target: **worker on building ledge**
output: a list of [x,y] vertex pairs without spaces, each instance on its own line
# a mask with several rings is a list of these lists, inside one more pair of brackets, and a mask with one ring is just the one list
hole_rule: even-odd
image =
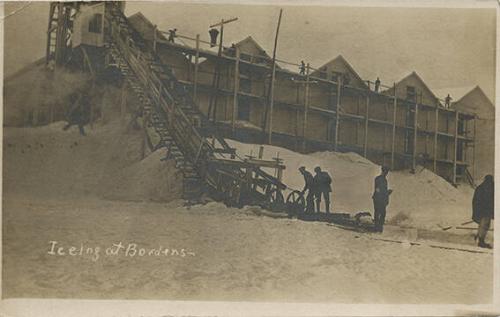
[[209,30],[210,40],[210,47],[213,47],[217,45],[217,39],[219,32],[216,28],[212,28]]
[[381,174],[375,178],[374,191],[372,197],[374,205],[374,217],[375,231],[383,232],[383,227],[385,220],[386,212],[386,208],[389,202],[389,197],[393,190],[388,189],[387,176],[389,171],[388,167],[383,166],[381,169]]
[[300,75],[305,75],[306,73],[306,66],[304,61],[302,60],[299,67]]
[[374,91],[378,93],[380,88],[381,81],[380,80],[378,76],[375,82],[375,87]]
[[313,188],[315,189],[316,199],[316,210],[318,214],[320,212],[321,196],[323,196],[325,203],[325,210],[326,214],[330,214],[330,193],[333,191],[331,186],[332,180],[330,176],[327,172],[321,170],[319,166],[314,168],[315,174],[313,181]]
[[[306,213],[314,213],[315,208],[314,205],[315,190],[314,185],[314,180],[312,174],[306,170],[307,169],[303,166],[299,168],[299,170],[304,178],[305,185],[301,193],[306,196]],[[305,195],[306,190],[307,191],[307,195]]]
[[63,128],[64,132],[74,125],[78,125],[80,134],[83,136],[87,135],[85,133],[84,126],[90,122],[90,97],[88,93],[89,85],[86,85],[86,87],[76,92],[70,96],[70,106],[66,114],[67,124]]
[[479,239],[478,246],[482,248],[492,248],[491,244],[486,244],[485,240],[487,233],[490,227],[491,221],[494,217],[494,183],[492,175],[486,175],[483,182],[475,189],[472,204],[473,209],[472,220],[478,224],[478,231],[475,239]]
[[171,29],[168,31],[169,33],[168,41],[172,43],[174,43],[175,36],[176,37],[177,37],[176,33],[177,29],[175,28],[173,29]]
[[450,107],[450,104],[452,99],[449,93],[445,99],[445,107],[448,108]]

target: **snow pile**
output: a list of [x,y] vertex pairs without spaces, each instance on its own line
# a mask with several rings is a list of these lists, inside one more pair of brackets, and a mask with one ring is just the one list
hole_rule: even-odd
[[93,129],[86,127],[87,136],[80,136],[77,126],[63,132],[64,122],[57,122],[47,126],[32,128],[4,128],[4,194],[12,195],[75,199],[95,196],[113,199],[168,201],[181,198],[181,185],[179,173],[172,161],[163,162],[159,159],[165,154],[158,151],[142,159],[142,132],[132,129],[127,132],[118,119],[105,124],[96,124]]
[[182,174],[179,170],[175,168],[175,163],[172,159],[165,162],[159,160],[166,155],[163,151],[157,150],[144,159],[125,168],[118,171],[119,172],[107,181],[108,185],[103,195],[105,198],[112,199],[137,201],[138,200],[169,201],[181,197],[182,193],[182,183],[178,180],[182,179]]
[[[85,138],[79,135],[77,127],[62,132],[63,122],[35,128],[4,128],[4,188],[6,193],[56,197],[77,198],[88,196],[97,196],[110,199],[169,201],[181,198],[181,176],[173,163],[160,161],[163,151],[153,153],[143,160],[141,155],[142,135],[138,130],[126,129],[118,119],[105,124],[98,124],[92,129],[86,128],[88,134]],[[456,226],[470,219],[472,189],[465,186],[455,188],[440,177],[420,167],[414,175],[402,170],[391,172],[388,177],[389,187],[394,190],[388,209],[387,222],[395,225],[431,229],[449,226]],[[305,155],[275,146],[265,146],[263,159],[282,158],[286,167],[282,180],[292,189],[303,189],[303,176],[298,171],[299,166],[305,166],[310,172],[317,166],[331,174],[333,181],[332,208],[334,212],[356,213],[362,211],[374,212],[371,197],[373,190],[373,180],[380,172],[379,166],[354,153],[321,152]],[[254,156],[259,152],[259,145],[246,144],[228,140],[231,146],[235,147],[241,157],[252,152]]]
[[[470,220],[473,189],[465,185],[455,188],[441,177],[426,169],[419,167],[414,175],[406,171],[396,171],[389,173],[388,178],[389,187],[394,191],[390,198],[390,204],[387,211],[386,221],[391,224],[403,226],[440,230],[439,226],[457,225]],[[286,166],[283,176],[283,182],[292,189],[302,189],[304,185],[303,177],[297,169],[302,165],[313,174],[314,167],[319,166],[330,174],[333,180],[332,208],[334,212],[345,212],[353,214],[360,211],[368,211],[373,214],[372,198],[374,178],[380,174],[380,166],[354,153],[319,152],[306,155],[298,153],[279,147],[265,145],[263,159],[271,159],[278,156],[283,159]],[[228,140],[229,144],[237,149],[240,156],[251,153],[255,156],[259,151],[260,145],[248,144]]]

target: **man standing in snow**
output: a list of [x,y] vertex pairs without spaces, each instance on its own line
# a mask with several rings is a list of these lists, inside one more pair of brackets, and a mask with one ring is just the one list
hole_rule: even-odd
[[319,166],[314,169],[316,174],[313,179],[314,189],[315,187],[316,201],[316,209],[318,213],[320,212],[321,196],[323,195],[325,202],[325,210],[328,215],[330,212],[330,194],[332,191],[331,184],[332,180],[328,173],[321,170]]
[[63,128],[63,130],[67,130],[74,125],[78,125],[81,136],[85,136],[84,125],[88,124],[90,120],[90,97],[86,91],[83,88],[82,90],[72,95],[72,99],[73,103],[70,108],[67,114],[67,124]]
[[306,170],[307,169],[303,166],[299,168],[299,170],[304,178],[305,184],[302,193],[304,195],[307,189],[306,204],[306,211],[307,213],[312,212],[314,212],[314,195],[315,197],[314,180],[312,174]]
[[477,187],[474,193],[472,204],[473,208],[472,220],[478,224],[478,232],[476,236],[479,239],[478,246],[484,248],[491,248],[491,245],[485,243],[485,238],[490,227],[491,219],[494,219],[494,183],[492,175],[486,175],[483,182]]
[[386,208],[389,202],[389,196],[392,192],[392,190],[388,189],[388,185],[386,177],[390,169],[384,166],[380,175],[375,178],[374,192],[372,196],[373,201],[374,205],[374,217],[375,229],[379,232],[383,232],[383,227],[385,220],[386,212]]

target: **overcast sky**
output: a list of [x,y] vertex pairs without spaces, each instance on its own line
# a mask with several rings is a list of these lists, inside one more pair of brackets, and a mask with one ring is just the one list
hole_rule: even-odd
[[[317,68],[341,53],[364,79],[374,80],[379,75],[383,83],[389,84],[400,79],[412,71],[417,71],[432,89],[480,85],[490,98],[494,100],[494,92],[496,29],[496,13],[494,9],[414,8],[373,8],[322,6],[280,6],[284,9],[278,47],[278,58],[294,62],[304,60]],[[276,26],[280,7],[268,5],[203,4],[135,2],[127,2],[126,15],[140,11],[163,31],[176,27],[179,34],[194,36],[198,32],[203,39],[208,39],[208,26],[223,18],[238,17],[238,21],[228,24],[224,32],[224,44],[228,45],[251,35],[270,55],[272,51]],[[48,3],[35,3],[5,20],[5,71],[7,76],[45,54]],[[20,3],[7,3],[5,10],[6,14],[20,7]]]

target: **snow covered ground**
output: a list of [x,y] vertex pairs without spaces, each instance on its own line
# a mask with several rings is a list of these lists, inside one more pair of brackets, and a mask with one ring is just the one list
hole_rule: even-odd
[[[489,253],[475,253],[375,240],[400,238],[410,232],[389,225],[383,234],[362,234],[323,223],[264,217],[256,207],[233,209],[217,203],[187,207],[180,200],[178,173],[169,162],[160,162],[161,153],[154,153],[142,160],[140,155],[141,139],[139,132],[125,129],[119,122],[97,125],[82,138],[75,127],[63,133],[61,123],[39,128],[4,128],[3,264],[4,297],[159,299],[281,301],[359,303],[488,303],[492,298],[493,256]],[[439,223],[457,224],[469,219],[470,191],[453,188],[426,170],[413,175],[403,172],[390,173],[389,184],[395,191],[388,213],[388,222],[432,229]],[[279,151],[287,166],[284,181],[293,188],[301,188],[303,184],[297,168],[303,164],[310,169],[319,164],[334,177],[334,211],[354,212],[371,209],[372,178],[380,171],[377,166],[354,154],[317,153],[305,156],[275,147],[266,149],[265,156],[274,156]],[[230,141],[247,154],[251,146]]]
[[[172,204],[119,202],[88,199],[76,201],[27,199],[10,196],[4,203],[4,297],[152,299],[280,301],[358,303],[486,303],[492,301],[492,254],[480,254],[372,240],[366,235],[340,229],[325,224],[256,216],[250,209],[230,209],[216,203],[188,208]],[[106,256],[105,249],[120,242],[125,246],[134,244],[147,250],[160,247],[195,253],[194,255],[128,256],[123,253]],[[84,249],[100,247],[98,258],[86,252],[72,256],[68,254],[70,245],[79,249],[82,243]],[[51,241],[57,241],[67,255],[50,255]]]

